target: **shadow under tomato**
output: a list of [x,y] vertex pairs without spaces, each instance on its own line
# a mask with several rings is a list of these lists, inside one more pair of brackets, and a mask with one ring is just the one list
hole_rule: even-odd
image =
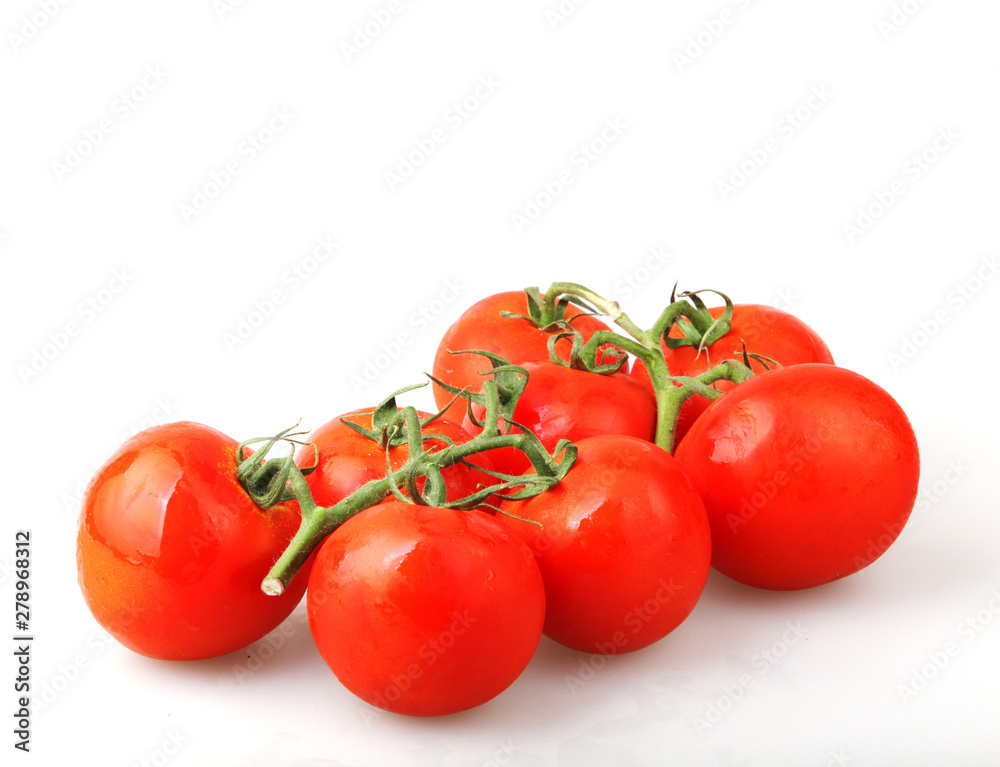
[[726,576],[712,568],[701,600],[730,609],[753,612],[774,609],[791,609],[844,600],[849,601],[854,598],[856,589],[850,576],[845,578],[812,588],[793,590],[774,590],[745,585]]
[[136,673],[151,674],[163,673],[201,683],[212,681],[221,684],[245,685],[271,678],[289,678],[308,668],[327,670],[310,634],[304,601],[283,623],[264,637],[245,648],[215,658],[187,661],[165,661],[134,655],[135,663],[143,663],[143,670]]
[[[410,732],[421,736],[436,735],[447,737],[453,732],[486,734],[500,732],[519,741],[543,737],[575,737],[589,728],[610,721],[623,721],[635,715],[640,703],[621,684],[609,697],[607,684],[631,675],[655,658],[654,648],[670,641],[668,637],[652,646],[630,653],[604,656],[573,650],[543,636],[531,661],[521,676],[505,691],[495,698],[475,708],[442,717],[415,717],[377,712],[375,720],[395,731]],[[596,677],[602,677],[604,684],[590,684]]]

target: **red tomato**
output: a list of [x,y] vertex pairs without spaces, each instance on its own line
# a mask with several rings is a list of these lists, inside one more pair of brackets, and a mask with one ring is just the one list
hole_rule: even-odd
[[[498,354],[514,364],[549,360],[548,339],[552,334],[538,328],[528,320],[502,317],[501,312],[529,315],[525,291],[510,291],[488,296],[470,307],[445,333],[438,347],[433,368],[433,375],[445,383],[457,387],[468,387],[474,392],[481,391],[484,372],[491,370],[491,363],[483,356],[471,354],[449,354],[448,351],[483,350]],[[585,343],[597,330],[609,330],[608,326],[593,316],[581,316],[581,309],[570,305],[564,318],[572,320],[572,326],[582,334]],[[434,397],[439,410],[448,404],[453,396],[435,384]],[[446,415],[459,421],[465,409],[465,401],[459,400],[450,407]],[[562,358],[568,359],[571,343],[567,338],[557,343],[557,350]]]
[[545,635],[575,650],[609,654],[629,652],[648,646],[676,628],[694,608],[707,580],[711,556],[709,527],[703,503],[676,461],[659,447],[632,436],[599,436],[579,441],[577,461],[559,485],[526,501],[504,502],[500,508],[510,516],[497,515],[531,546],[542,572],[546,598]]
[[322,544],[310,577],[307,601],[310,628],[323,659],[347,688],[368,703],[393,712],[423,716],[449,714],[483,704],[507,688],[525,668],[540,640],[545,608],[542,581],[537,566],[523,544],[491,516],[481,512],[420,507],[393,500],[365,510],[339,527]]
[[808,588],[841,578],[863,568],[880,556],[900,533],[915,503],[919,470],[918,446],[912,428],[900,406],[880,387],[856,373],[830,365],[806,364],[772,371],[746,381],[712,404],[681,442],[675,455],[704,498],[712,528],[713,566],[723,574],[748,585],[780,590]]
[[235,479],[237,442],[211,428],[183,421],[145,430],[124,443],[92,480],[84,496],[77,545],[79,583],[88,606],[100,625],[125,646],[145,656],[164,659],[203,659],[228,653],[254,642],[276,627],[295,607],[305,590],[308,572],[295,579],[280,597],[266,596],[260,584],[299,526],[300,517],[296,503],[282,503],[265,511],[258,508]]
[[[744,341],[747,352],[771,358],[784,366],[815,362],[833,364],[833,357],[823,340],[810,328],[795,316],[770,306],[751,304],[736,304],[734,308],[731,331],[710,346],[698,357],[696,347],[686,346],[670,349],[662,343],[663,351],[671,376],[697,376],[727,359],[742,359]],[[710,403],[706,398],[695,395],[686,400],[681,409],[675,433],[675,446]],[[640,380],[652,391],[649,375],[641,361],[636,361],[631,374]],[[715,384],[715,388],[724,391],[730,390],[734,384],[724,379]],[[712,317],[719,318],[724,311],[724,307],[709,308]],[[682,333],[673,327],[670,335],[679,337]],[[755,371],[763,369],[756,362],[752,366]]]
[[[345,418],[365,428],[371,428],[374,407],[350,412],[319,427],[309,439],[319,452],[319,460],[316,470],[306,476],[315,502],[321,506],[332,506],[368,482],[386,477],[387,472],[386,453],[377,442],[356,432],[341,422]],[[448,488],[449,501],[474,493],[480,484],[491,485],[497,480],[460,463],[441,470]],[[465,443],[473,436],[460,426],[443,418],[439,418],[424,427],[424,434],[439,434],[447,437],[457,444]],[[389,449],[393,471],[399,469],[410,455],[406,444]],[[299,465],[305,467],[312,465],[315,457],[314,447],[304,446],[299,449],[296,459]],[[477,455],[470,462],[488,469],[492,468],[488,458]],[[425,441],[425,446],[441,449],[448,446],[444,440]],[[418,412],[419,418],[426,418],[428,413]]]
[[[656,423],[656,404],[651,392],[625,373],[601,375],[573,369],[548,362],[523,364],[529,375],[529,381],[515,408],[514,420],[532,431],[550,453],[561,438],[576,442],[583,438],[605,434],[618,434],[632,436],[653,442]],[[486,452],[496,470],[509,474],[521,474],[532,467],[525,453],[514,448],[501,448]],[[484,416],[485,408],[474,404],[473,411],[478,420]],[[477,428],[467,416],[463,426],[471,432]]]

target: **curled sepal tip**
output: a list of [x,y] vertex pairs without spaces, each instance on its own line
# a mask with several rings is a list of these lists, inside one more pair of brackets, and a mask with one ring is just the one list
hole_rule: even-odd
[[407,441],[405,428],[393,428],[398,410],[396,399],[401,394],[426,386],[428,382],[422,382],[404,387],[394,392],[377,405],[372,413],[372,427],[368,428],[346,418],[340,419],[343,424],[354,431],[379,443],[382,449],[403,444]]
[[[574,369],[602,375],[610,375],[620,372],[628,361],[628,353],[618,347],[602,344],[599,337],[596,343],[585,343],[583,335],[567,322],[559,322],[564,331],[548,339],[549,362]],[[557,342],[564,339],[570,341],[570,359],[566,361],[559,357],[556,351]]]
[[[292,500],[296,496],[288,487],[292,469],[295,465],[294,452],[284,457],[269,458],[270,451],[281,441],[294,445],[303,445],[310,444],[296,438],[307,433],[303,431],[295,431],[300,423],[296,424],[271,437],[250,439],[239,444],[236,450],[236,478],[257,505],[262,509],[266,509],[284,501]],[[250,445],[264,443],[251,454],[247,454],[246,448]],[[315,459],[313,465],[300,470],[304,475],[313,472],[316,464]],[[314,452],[314,456],[318,459],[318,454]]]
[[[661,339],[664,345],[671,349],[687,346],[696,347],[698,356],[715,342],[731,331],[734,306],[727,294],[711,289],[676,292],[676,283],[671,296],[671,303],[663,312],[652,330],[653,335]],[[701,293],[714,293],[723,299],[725,305],[720,317],[714,318],[701,297]],[[670,336],[670,331],[675,327],[681,332],[681,336]]]
[[551,294],[544,298],[538,287],[529,287],[524,290],[527,306],[527,315],[507,311],[501,312],[501,316],[506,318],[527,320],[540,329],[547,332],[553,332],[561,321],[565,321],[568,308],[572,304],[580,308],[584,315],[598,315],[600,311],[578,296]]
[[[513,420],[514,410],[528,383],[529,377],[528,371],[524,367],[512,364],[502,356],[483,350],[448,351],[452,354],[476,354],[484,357],[490,362],[491,368],[481,373],[486,379],[480,392],[474,392],[447,384],[432,376],[428,376],[433,382],[452,395],[465,399],[467,412],[472,422],[492,434],[500,421],[510,424]],[[476,418],[472,409],[473,403],[486,409],[486,415],[481,419]]]

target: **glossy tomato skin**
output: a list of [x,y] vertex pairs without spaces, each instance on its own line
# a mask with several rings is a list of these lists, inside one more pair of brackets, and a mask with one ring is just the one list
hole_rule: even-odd
[[885,551],[901,531],[915,503],[919,471],[917,439],[904,412],[886,391],[857,373],[830,365],[805,364],[768,372],[744,382],[710,406],[681,442],[675,455],[704,498],[712,529],[713,567],[743,584],[779,590],[808,588],[839,579],[867,566]]
[[[309,440],[318,450],[318,467],[306,477],[315,502],[321,506],[332,506],[369,481],[383,479],[387,473],[386,453],[375,441],[356,432],[342,422],[344,418],[366,428],[371,428],[374,408],[366,408],[347,413],[328,422],[314,431]],[[494,484],[494,479],[461,463],[442,469],[451,501],[474,493],[480,484]],[[473,436],[461,426],[442,417],[425,426],[424,434],[441,434],[459,445],[466,442]],[[409,456],[409,449],[405,444],[390,449],[390,460],[394,471],[400,468]],[[304,467],[313,465],[316,453],[312,446],[302,446],[297,453],[297,463]],[[492,468],[489,459],[477,454],[469,462],[488,469]],[[425,441],[427,448],[442,449],[449,444],[444,440]],[[420,419],[426,418],[429,414],[418,411]]]
[[[601,375],[573,369],[548,362],[523,364],[529,375],[528,383],[515,408],[514,420],[532,431],[550,453],[560,439],[568,439],[575,442],[588,437],[609,434],[633,436],[650,442],[654,441],[656,422],[656,404],[651,392],[638,381],[624,373]],[[523,452],[513,448],[501,448],[486,452],[496,470],[509,474],[521,474],[531,469],[530,461]],[[473,405],[473,413],[480,419],[484,414],[484,408]],[[477,428],[467,416],[463,426],[471,431]]]
[[401,714],[431,716],[454,713],[483,704],[505,690],[525,668],[540,641],[545,609],[541,576],[532,557],[521,542],[491,516],[481,512],[432,508],[391,501],[367,509],[340,526],[322,544],[310,577],[307,601],[310,628],[324,661],[349,690],[372,705]]
[[255,642],[277,626],[295,607],[305,590],[308,572],[300,573],[281,597],[266,596],[259,585],[298,528],[300,516],[295,503],[284,503],[262,512],[235,479],[237,442],[213,429],[196,423],[180,422],[149,428],[125,442],[92,480],[84,496],[77,541],[78,578],[86,603],[100,625],[125,646],[148,657],[176,660],[204,659],[228,653]]
[[[456,351],[477,349],[495,353],[515,364],[549,360],[548,340],[552,334],[541,330],[527,320],[500,316],[503,311],[528,316],[528,306],[525,291],[509,291],[488,296],[467,309],[445,333],[438,347],[433,366],[433,375],[445,383],[458,387],[468,387],[475,392],[481,391],[483,378],[481,374],[491,369],[490,361],[480,355],[468,354],[449,354],[449,350]],[[566,313],[566,320],[573,319],[572,325],[587,340],[598,330],[607,330],[608,326],[592,316],[581,316],[581,310],[571,304]],[[454,396],[435,384],[434,396],[438,409],[444,408]],[[464,401],[460,400],[449,408],[446,416],[460,422],[465,410]],[[557,351],[562,358],[567,359],[571,345],[567,339],[557,344]]]
[[702,501],[675,460],[659,447],[637,438],[613,435],[579,440],[577,461],[559,485],[529,500],[503,503],[501,508],[509,516],[497,515],[532,548],[542,573],[546,596],[545,635],[574,650],[605,654],[627,653],[646,647],[674,630],[691,612],[704,588],[711,565],[710,530]]
[[[807,363],[834,363],[833,357],[821,337],[806,324],[793,315],[770,306],[753,304],[735,304],[733,314],[731,331],[707,348],[708,353],[698,354],[694,347],[686,346],[671,350],[663,343],[662,348],[671,376],[697,376],[727,359],[742,359],[744,341],[748,353],[759,354],[777,361],[783,367]],[[676,445],[711,402],[702,396],[692,396],[683,404],[675,432]],[[652,390],[648,372],[643,364],[637,361],[630,373]],[[720,391],[729,391],[734,385],[724,379],[714,385]],[[714,318],[720,317],[725,307],[713,307],[709,311]],[[758,362],[753,362],[752,367],[756,372],[762,369]],[[671,335],[680,335],[675,329]]]

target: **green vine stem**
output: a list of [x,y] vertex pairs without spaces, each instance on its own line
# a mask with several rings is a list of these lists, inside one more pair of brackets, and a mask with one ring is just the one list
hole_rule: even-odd
[[[723,394],[710,385],[716,381],[724,379],[739,383],[753,376],[746,354],[743,361],[727,360],[696,377],[671,377],[660,342],[673,349],[683,345],[696,346],[699,353],[730,331],[733,305],[727,295],[714,291],[725,300],[725,308],[720,318],[713,318],[698,294],[706,291],[695,291],[672,295],[671,303],[667,306],[650,329],[644,330],[623,311],[617,301],[609,300],[582,285],[566,282],[555,282],[544,294],[542,315],[551,314],[568,300],[607,316],[627,333],[628,338],[608,330],[596,331],[580,349],[582,337],[565,322],[561,323],[567,334],[574,334],[574,353],[569,365],[581,366],[593,373],[610,374],[621,368],[623,360],[614,364],[598,361],[601,347],[614,346],[641,360],[646,367],[652,383],[657,411],[656,444],[669,452],[673,451],[677,420],[683,403],[688,397],[700,395],[713,400]],[[558,364],[567,364],[554,355],[554,337],[550,342],[550,359]],[[670,336],[670,330],[676,326],[681,330],[682,336]],[[538,295],[537,288],[528,289]]]
[[[244,482],[252,497],[267,501],[292,497],[297,499],[301,514],[300,528],[260,585],[267,595],[280,595],[325,537],[350,518],[390,497],[409,503],[447,508],[472,508],[485,505],[493,494],[503,492],[506,498],[517,500],[537,495],[560,481],[576,460],[576,446],[563,439],[549,453],[535,435],[525,430],[511,428],[517,388],[523,390],[528,374],[497,356],[480,352],[491,358],[494,366],[494,378],[485,380],[481,397],[487,408],[487,420],[482,432],[466,442],[430,450],[423,445],[426,439],[440,444],[441,434],[423,434],[423,427],[429,420],[421,421],[415,408],[408,406],[389,414],[386,406],[399,392],[380,404],[380,442],[386,450],[387,471],[384,478],[370,481],[336,504],[326,507],[316,506],[303,471],[295,463],[293,457],[266,460],[266,453],[279,441],[297,442],[289,429],[274,437],[250,442],[264,442],[264,446],[251,456],[244,456],[243,443],[237,451],[237,473],[256,482],[254,491]],[[474,467],[499,481],[462,498],[449,501],[441,469],[460,463],[483,451],[512,447],[525,453],[535,470],[535,474],[509,475]],[[404,438],[410,455],[399,469],[392,471],[388,451]],[[259,487],[259,474],[267,467],[271,484],[262,491]],[[500,423],[509,424],[507,433],[501,433]],[[421,477],[425,480],[422,489],[418,483]]]

